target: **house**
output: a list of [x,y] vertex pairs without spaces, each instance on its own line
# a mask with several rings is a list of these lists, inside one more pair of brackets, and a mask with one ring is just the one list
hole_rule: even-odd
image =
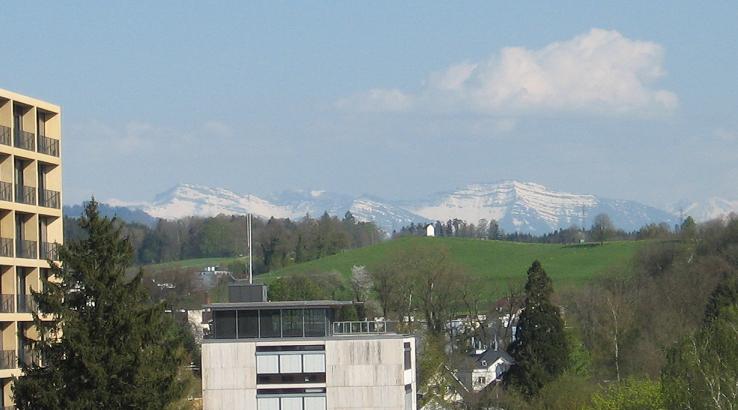
[[339,314],[341,308],[353,305],[352,301],[268,301],[266,286],[235,283],[229,286],[229,302],[205,305],[206,311],[212,312],[212,321],[202,345],[202,365],[204,409],[307,410],[354,409],[416,409],[415,354],[415,340],[413,336],[393,331],[393,322],[379,321],[340,321]]
[[427,224],[425,227],[425,232],[427,237],[434,237],[435,235],[435,228],[433,224]]
[[489,385],[501,381],[503,375],[510,367],[514,362],[513,358],[503,350],[498,350],[495,345],[495,348],[490,348],[480,354],[471,355],[464,368],[458,369],[457,376],[461,382],[469,391],[478,392],[486,388]]

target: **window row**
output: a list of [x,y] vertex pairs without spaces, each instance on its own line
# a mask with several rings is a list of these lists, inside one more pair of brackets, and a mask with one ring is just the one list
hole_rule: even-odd
[[213,312],[213,327],[211,331],[216,339],[268,338],[317,337],[327,336],[329,320],[327,309],[319,308],[317,309],[273,309],[251,310],[217,310]]

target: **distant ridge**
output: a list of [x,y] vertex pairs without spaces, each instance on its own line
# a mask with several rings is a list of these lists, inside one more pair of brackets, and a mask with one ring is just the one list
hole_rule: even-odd
[[111,200],[118,212],[127,209],[132,212],[131,216],[141,219],[141,213],[154,218],[174,219],[189,216],[208,216],[252,213],[260,217],[299,218],[308,214],[316,218],[325,212],[341,217],[349,210],[358,220],[372,221],[388,233],[410,224],[458,218],[476,224],[479,219],[495,219],[506,232],[515,232],[541,234],[572,226],[590,226],[595,216],[606,212],[618,227],[627,230],[635,230],[649,223],[678,223],[678,216],[674,213],[648,206],[635,201],[610,199],[588,194],[576,194],[551,190],[537,183],[506,180],[494,183],[467,185],[451,192],[439,193],[418,201],[390,201],[368,196],[354,196],[322,191],[287,191],[263,197],[250,194],[241,195],[227,189],[188,184],[180,184],[156,196],[153,201],[132,204]]

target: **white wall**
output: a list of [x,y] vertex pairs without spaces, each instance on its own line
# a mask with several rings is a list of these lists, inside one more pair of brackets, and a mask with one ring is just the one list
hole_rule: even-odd
[[203,343],[202,348],[203,398],[206,410],[225,410],[256,409],[256,378],[255,343],[239,343]]

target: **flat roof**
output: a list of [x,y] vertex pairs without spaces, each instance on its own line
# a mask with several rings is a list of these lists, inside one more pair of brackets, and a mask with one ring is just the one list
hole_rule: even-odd
[[354,302],[350,301],[320,300],[314,300],[310,301],[284,301],[262,302],[239,302],[217,303],[207,304],[203,306],[212,310],[254,309],[271,308],[277,309],[282,308],[324,308],[346,306],[354,304]]
[[17,102],[38,107],[39,108],[59,114],[61,113],[61,107],[55,104],[28,96],[24,95],[4,89],[0,88],[0,97],[2,98],[11,99]]

